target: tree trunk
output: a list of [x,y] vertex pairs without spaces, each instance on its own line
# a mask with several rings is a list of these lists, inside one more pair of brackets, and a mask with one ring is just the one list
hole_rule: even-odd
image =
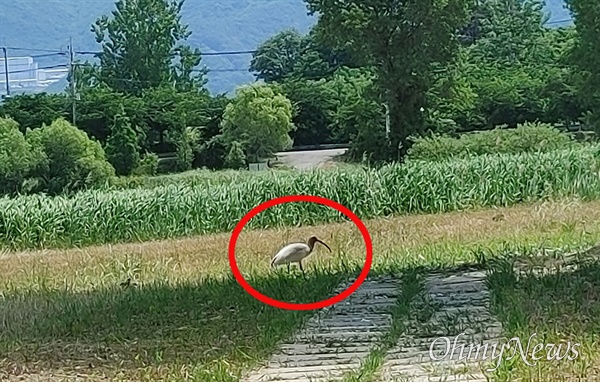
[[412,92],[402,89],[395,89],[389,92],[388,100],[389,104],[390,133],[389,138],[390,159],[403,161],[411,144],[408,139],[411,135],[420,135],[423,131],[423,116],[421,110],[421,96],[416,92]]

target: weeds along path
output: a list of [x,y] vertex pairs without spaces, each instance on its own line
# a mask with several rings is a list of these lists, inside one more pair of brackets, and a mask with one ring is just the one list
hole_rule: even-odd
[[486,377],[482,372],[478,361],[482,359],[486,343],[488,347],[485,356],[489,358],[494,345],[500,343],[499,339],[502,332],[502,325],[489,312],[489,293],[486,283],[486,273],[479,271],[465,271],[448,275],[432,273],[426,276],[423,294],[414,301],[413,311],[419,312],[404,324],[405,330],[396,346],[388,351],[381,369],[379,382],[404,381],[418,382],[459,381],[486,382]]
[[[343,301],[319,312],[308,321],[304,329],[291,339],[280,345],[279,351],[274,354],[269,361],[258,370],[247,375],[242,381],[247,382],[285,381],[304,382],[326,381],[333,378],[341,378],[344,373],[359,369],[362,362],[369,356],[375,343],[390,330],[392,319],[390,311],[394,306],[400,289],[400,280],[389,276],[384,277],[368,278],[355,293]],[[353,281],[339,288],[335,293],[343,292]]]

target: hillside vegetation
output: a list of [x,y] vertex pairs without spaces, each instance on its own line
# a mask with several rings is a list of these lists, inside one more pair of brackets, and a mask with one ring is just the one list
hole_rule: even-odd
[[[264,40],[282,30],[292,27],[305,34],[317,19],[308,15],[304,0],[234,0],[198,1],[186,1],[182,13],[184,22],[188,23],[193,34],[190,38],[190,44],[207,52],[238,51],[254,50]],[[91,24],[100,16],[114,10],[114,0],[81,1],[77,0],[3,0],[0,4],[0,45],[31,48],[58,50],[65,50],[69,42],[69,37],[73,37],[75,49],[83,51],[98,50],[93,34],[89,32]],[[253,75],[247,71],[251,59],[250,55],[229,55],[225,56],[207,56],[203,62],[210,68],[218,70],[243,69],[238,71],[212,72],[209,76],[210,80],[208,87],[213,93],[231,92],[239,85],[253,81]],[[563,0],[548,0],[546,9],[551,15],[549,22],[571,18],[563,6]],[[67,63],[67,57],[41,57],[36,59],[41,63],[39,67]],[[11,51],[10,55],[32,54],[38,55],[44,52]]]
[[[192,46],[200,48],[204,52],[245,51],[256,49],[257,45],[270,36],[284,29],[295,28],[304,33],[314,24],[315,18],[307,15],[306,4],[301,0],[228,0],[206,1],[190,0],[185,3],[182,12],[183,21],[189,24],[192,34],[189,41]],[[95,0],[91,1],[69,0],[3,0],[0,4],[0,45],[42,49],[65,50],[69,42],[69,37],[73,38],[75,48],[82,51],[99,50],[90,29],[93,22],[102,15],[110,13],[114,8],[114,0]],[[253,75],[248,71],[251,55],[208,56],[203,61],[209,68],[220,70],[242,69],[237,71],[214,72],[210,74],[209,89],[214,93],[233,92],[236,86],[253,81]],[[40,67],[67,63],[67,57],[39,57]],[[38,55],[44,52],[9,51],[12,56],[25,54]],[[83,60],[92,58],[89,56],[78,56]]]

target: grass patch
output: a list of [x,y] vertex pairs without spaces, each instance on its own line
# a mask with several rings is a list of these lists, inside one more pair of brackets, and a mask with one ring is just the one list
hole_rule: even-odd
[[[310,313],[281,310],[266,306],[249,295],[230,276],[221,279],[209,278],[200,281],[175,284],[156,283],[123,289],[118,287],[88,290],[79,292],[51,289],[36,291],[10,290],[3,293],[0,308],[3,319],[0,325],[0,370],[12,370],[25,367],[29,373],[42,370],[59,368],[73,373],[79,367],[96,370],[114,378],[121,374],[136,378],[184,378],[178,370],[191,368],[200,374],[200,364],[210,369],[222,361],[228,363],[227,372],[236,377],[244,365],[254,363],[272,352],[278,341],[291,335]],[[342,271],[311,273],[306,278],[286,276],[255,277],[248,281],[271,297],[292,302],[311,302],[323,299],[337,286],[343,276]]]
[[[587,253],[588,260],[565,261],[563,251],[523,259],[521,257],[511,256],[494,262],[489,282],[490,288],[493,293],[493,310],[503,324],[507,338],[519,338],[527,355],[526,362],[518,352],[511,360],[504,360],[495,372],[495,378],[499,381],[549,381],[594,380],[600,378],[600,339],[597,334],[600,330],[600,250],[595,248]],[[540,347],[533,357],[533,352],[538,343]],[[537,272],[543,268],[551,270],[543,273]],[[531,338],[529,350],[526,345]],[[549,344],[556,345],[550,349]]]
[[[186,239],[62,250],[9,253],[0,257],[0,368],[0,379],[23,377],[32,379],[45,373],[63,376],[67,379],[78,373],[89,375],[88,380],[183,381],[237,382],[241,373],[267,357],[280,341],[299,329],[311,312],[289,312],[268,307],[253,299],[231,277],[226,252],[229,234],[216,234]],[[537,251],[541,248],[577,248],[597,243],[600,239],[600,203],[572,201],[492,210],[416,216],[366,221],[374,242],[374,274],[401,272],[405,274],[404,291],[395,313],[395,326],[388,336],[389,344],[403,331],[402,323],[411,293],[411,269],[426,270],[449,268],[464,263],[489,263],[506,251]],[[287,301],[308,302],[327,297],[339,282],[357,272],[364,262],[364,246],[358,230],[350,222],[316,227],[285,228],[243,232],[238,243],[237,265],[252,285],[269,296]],[[319,250],[306,263],[307,281],[297,272],[272,272],[268,266],[270,258],[283,243],[308,237],[315,232],[331,246],[333,253]],[[356,377],[362,382],[371,380],[384,359],[381,348],[368,357]],[[138,285],[123,289],[118,285],[129,277]]]
[[[439,163],[412,162],[404,166],[392,165],[377,169],[367,169],[318,171],[280,175],[272,171],[246,180],[201,186],[173,185],[153,188],[105,192],[95,191],[81,192],[71,198],[36,195],[0,199],[0,246],[9,249],[73,247],[107,243],[132,242],[231,231],[242,216],[260,203],[278,196],[309,193],[332,199],[346,206],[363,219],[409,213],[438,213],[487,206],[503,206],[573,196],[589,201],[600,196],[598,145],[547,153],[489,156]],[[271,208],[251,220],[247,228],[265,228],[308,225],[345,221],[345,217],[335,210],[311,203],[289,203]]]

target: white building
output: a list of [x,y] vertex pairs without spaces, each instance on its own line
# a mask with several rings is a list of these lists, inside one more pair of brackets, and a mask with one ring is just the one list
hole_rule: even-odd
[[[8,71],[9,83],[11,92],[14,90],[19,92],[28,91],[37,91],[41,90],[65,77],[68,73],[68,68],[39,69],[37,64],[32,57],[8,57]],[[0,92],[6,95],[6,78],[5,61],[3,57],[0,57]]]

